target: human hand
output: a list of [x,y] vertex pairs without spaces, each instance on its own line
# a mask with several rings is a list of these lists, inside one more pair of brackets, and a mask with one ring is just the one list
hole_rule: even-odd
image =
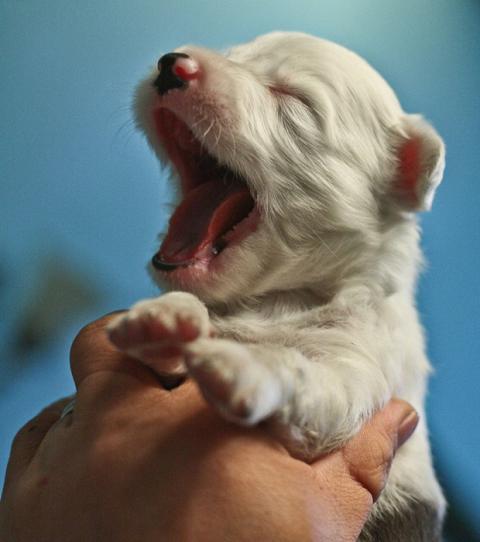
[[407,439],[416,426],[417,415],[407,403],[394,399],[380,412],[343,448],[308,465],[290,457],[284,448],[259,428],[244,429],[225,422],[208,407],[193,383],[187,382],[170,392],[162,389],[154,373],[136,361],[114,350],[106,337],[105,327],[111,317],[106,317],[89,325],[79,334],[72,347],[72,371],[77,387],[75,413],[59,419],[66,400],[55,403],[25,425],[18,433],[13,444],[0,509],[0,541],[5,542],[98,542],[201,541],[216,542],[252,540],[279,541],[313,540],[335,542],[355,540],[383,486],[391,459],[397,447]]

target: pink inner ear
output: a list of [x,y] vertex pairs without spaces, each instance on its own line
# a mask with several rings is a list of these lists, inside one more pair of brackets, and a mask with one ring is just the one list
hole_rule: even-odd
[[413,203],[417,203],[416,186],[420,176],[421,170],[420,158],[421,152],[421,140],[414,137],[404,143],[399,152],[399,176],[398,187],[402,193]]

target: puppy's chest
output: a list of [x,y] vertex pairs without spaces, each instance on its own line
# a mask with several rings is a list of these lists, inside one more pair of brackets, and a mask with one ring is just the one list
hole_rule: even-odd
[[262,322],[257,322],[250,320],[243,321],[238,318],[233,319],[213,318],[212,323],[218,336],[225,339],[229,339],[244,343],[253,343],[258,344],[271,342],[276,343],[278,339],[278,328],[274,323]]
[[303,344],[314,342],[322,331],[334,327],[341,326],[346,316],[336,311],[326,310],[322,307],[305,311],[295,311],[290,314],[274,315],[267,316],[261,313],[249,313],[232,316],[211,316],[212,323],[219,337],[234,340],[242,343],[265,344],[272,344],[290,347],[297,347]]

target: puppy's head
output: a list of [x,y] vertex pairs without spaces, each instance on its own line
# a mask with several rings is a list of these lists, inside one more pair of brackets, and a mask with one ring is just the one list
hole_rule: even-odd
[[391,88],[362,58],[338,45],[306,35],[294,33],[272,33],[222,54],[193,46],[183,47],[160,58],[157,68],[138,87],[135,104],[136,120],[161,161],[170,165],[179,195],[178,205],[171,218],[165,238],[153,261],[152,272],[160,283],[167,281],[173,287],[191,291],[209,303],[280,290],[317,287],[331,296],[344,281],[373,272],[377,261],[387,258],[386,239],[409,246],[410,240],[400,241],[402,227],[412,223],[412,212],[428,208],[443,172],[444,150],[440,137],[421,117],[404,114]]

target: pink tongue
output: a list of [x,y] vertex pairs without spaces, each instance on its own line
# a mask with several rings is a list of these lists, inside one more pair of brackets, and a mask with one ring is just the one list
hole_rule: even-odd
[[203,183],[189,192],[170,219],[169,230],[158,254],[162,260],[172,263],[188,262],[197,256],[201,250],[211,244],[247,216],[253,207],[254,203],[249,191],[243,184],[231,180],[221,181],[217,179]]

